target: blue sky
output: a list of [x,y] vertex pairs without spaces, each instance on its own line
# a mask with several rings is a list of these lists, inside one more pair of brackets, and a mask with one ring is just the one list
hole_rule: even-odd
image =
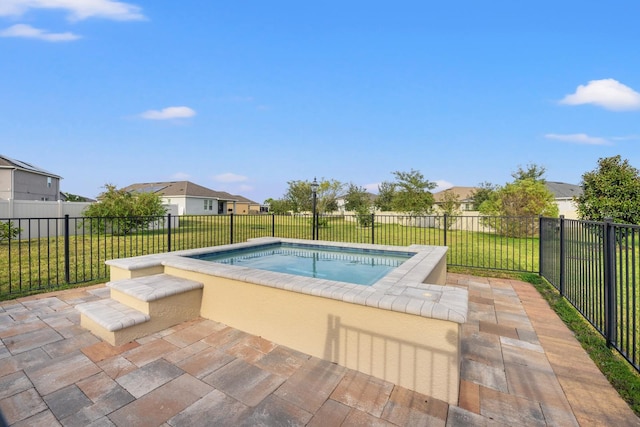
[[334,179],[376,189],[379,182],[393,179],[392,171],[418,170],[442,188],[453,185],[472,186],[484,181],[503,185],[517,167],[533,163],[546,167],[548,180],[580,184],[582,174],[596,168],[598,159],[619,154],[640,169],[640,30],[637,24],[640,1],[578,1],[365,1],[221,1],[1,0],[0,5],[0,154],[29,162],[62,176],[62,191],[95,197],[107,182],[121,187],[138,182],[188,180],[210,188],[240,194],[257,201],[283,196],[289,180]]

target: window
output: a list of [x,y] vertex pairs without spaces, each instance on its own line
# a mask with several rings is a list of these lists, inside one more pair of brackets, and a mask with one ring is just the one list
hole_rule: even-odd
[[47,187],[50,188],[51,188],[52,184],[52,179],[51,177],[47,177]]
[[213,209],[213,200],[206,199],[208,200],[204,200],[204,208],[205,212],[207,210],[212,211]]

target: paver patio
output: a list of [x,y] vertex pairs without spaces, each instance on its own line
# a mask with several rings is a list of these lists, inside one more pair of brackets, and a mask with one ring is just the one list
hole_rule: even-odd
[[640,426],[640,421],[613,389],[570,332],[530,284],[514,280],[485,278],[449,273],[447,284],[469,289],[469,321],[463,325],[460,395],[458,407],[301,353],[210,320],[197,319],[115,348],[80,327],[76,304],[108,297],[108,290],[102,285],[0,302],[0,409],[11,426],[93,426],[298,425],[321,426],[357,425],[406,426],[493,426],[508,425],[555,426]]

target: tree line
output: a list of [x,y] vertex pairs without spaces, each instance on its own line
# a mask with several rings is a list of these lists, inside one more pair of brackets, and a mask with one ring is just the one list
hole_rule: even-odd
[[[337,199],[343,198],[345,210],[360,213],[370,213],[375,210],[385,212],[393,211],[415,216],[433,214],[435,201],[431,190],[436,189],[436,184],[426,179],[420,171],[412,169],[408,171],[392,171],[394,180],[379,183],[377,196],[373,197],[365,188],[353,183],[345,184],[335,180],[320,179],[317,194],[317,210],[321,213],[329,213],[338,210]],[[546,187],[544,178],[545,168],[534,164],[524,169],[520,167],[512,174],[514,181],[503,186],[495,185],[487,182],[481,183],[473,195],[475,209],[489,215],[520,216],[542,215],[558,216],[553,194]],[[312,209],[312,190],[310,181],[289,181],[287,190],[281,198],[264,200],[270,207],[270,211],[277,214],[308,212]],[[461,203],[457,195],[445,191],[439,205],[441,211],[452,215],[458,213]]]
[[[412,169],[408,171],[392,171],[393,180],[385,181],[378,185],[378,194],[374,196],[363,187],[353,183],[344,183],[331,179],[322,179],[317,190],[318,213],[330,213],[336,211],[338,198],[343,198],[345,210],[355,212],[362,225],[366,225],[371,213],[375,211],[385,212],[394,211],[414,216],[427,215],[435,212],[433,190],[437,184],[426,179],[420,171]],[[583,193],[573,198],[580,219],[602,221],[609,218],[618,223],[640,224],[640,172],[618,155],[599,159],[596,169],[583,174],[581,184]],[[485,182],[479,184],[471,196],[474,210],[487,217],[504,217],[511,218],[536,216],[557,217],[559,213],[554,194],[546,186],[546,167],[536,164],[529,164],[525,167],[519,166],[511,175],[513,180],[502,185]],[[266,199],[271,212],[277,214],[307,212],[311,211],[312,196],[311,183],[307,181],[289,181],[287,191],[280,199]],[[456,194],[445,190],[438,204],[438,212],[454,216],[459,215],[461,202]],[[505,234],[515,235],[519,226],[515,220],[504,222],[506,229],[501,231]]]
[[[392,171],[393,180],[379,183],[377,196],[373,196],[363,187],[353,183],[343,183],[333,179],[321,179],[316,192],[317,212],[330,213],[338,210],[338,199],[343,198],[345,210],[356,212],[360,225],[367,226],[374,211],[388,212],[393,211],[413,216],[429,215],[434,212],[434,198],[431,192],[437,185],[427,179],[420,171],[412,169],[408,171]],[[609,219],[619,223],[640,224],[640,172],[618,155],[599,159],[597,168],[582,175],[582,194],[574,198],[579,217],[586,220],[601,221]],[[487,182],[480,183],[472,195],[474,209],[484,216],[513,218],[537,216],[558,217],[558,208],[553,195],[545,185],[545,167],[535,164],[530,164],[523,168],[519,166],[512,176],[513,180],[503,185],[498,185]],[[167,214],[159,194],[151,193],[128,193],[108,183],[103,193],[98,196],[98,203],[91,204],[84,212],[85,217],[100,218],[131,218],[118,224],[121,233],[126,233],[146,227],[155,217]],[[311,212],[313,200],[311,182],[299,180],[288,181],[288,189],[281,198],[264,200],[273,214]],[[439,205],[439,211],[452,216],[459,215],[461,202],[455,194],[445,191]],[[19,231],[7,223],[3,223],[0,229],[0,242],[14,237]],[[505,234],[514,234],[518,224],[511,224],[501,231]]]

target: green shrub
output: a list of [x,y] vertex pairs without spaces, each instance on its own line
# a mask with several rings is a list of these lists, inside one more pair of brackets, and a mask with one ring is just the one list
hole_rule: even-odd
[[10,240],[15,239],[19,236],[23,229],[16,227],[10,220],[5,222],[0,222],[0,244]]

